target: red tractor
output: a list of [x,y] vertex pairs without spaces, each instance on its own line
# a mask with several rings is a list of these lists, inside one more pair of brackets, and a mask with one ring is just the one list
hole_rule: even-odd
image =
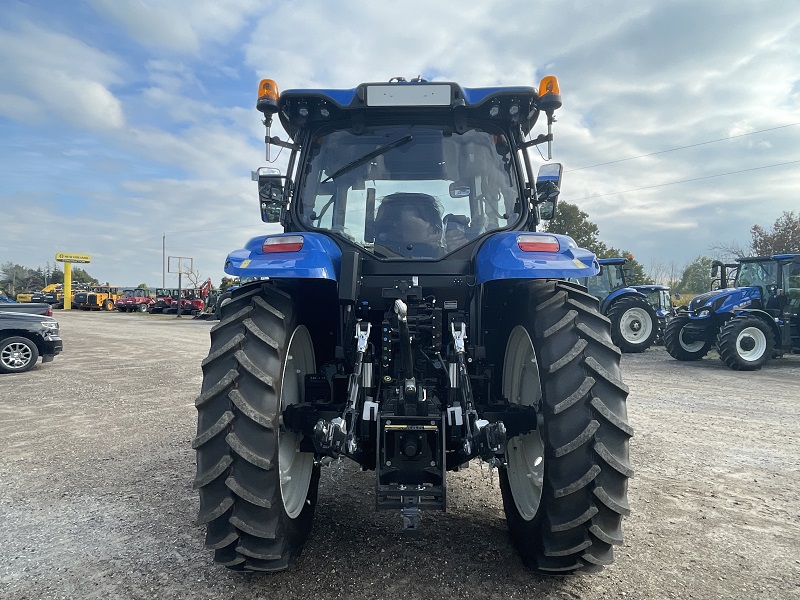
[[178,293],[178,288],[156,288],[155,295],[155,302],[148,308],[150,314],[159,314],[164,312],[171,307],[173,303],[173,299],[177,299]]
[[[187,288],[180,290],[180,314],[195,315],[200,314],[206,307],[206,303],[212,288],[212,282],[209,277],[199,288]],[[164,313],[178,313],[178,290],[176,289],[171,299],[171,303],[163,309]]]
[[118,311],[123,312],[147,312],[151,306],[155,303],[154,293],[147,289],[139,288],[134,289],[127,289],[123,290],[123,295],[118,298],[115,304]]

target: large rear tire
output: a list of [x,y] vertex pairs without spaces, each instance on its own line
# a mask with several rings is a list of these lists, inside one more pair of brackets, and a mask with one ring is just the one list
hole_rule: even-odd
[[613,562],[613,546],[622,543],[621,521],[630,511],[627,500],[627,481],[633,472],[629,464],[629,439],[634,432],[627,422],[626,403],[628,388],[622,383],[619,368],[621,354],[611,341],[608,321],[599,313],[597,299],[566,282],[528,282],[520,285],[512,296],[504,330],[508,340],[503,361],[503,395],[512,403],[536,407],[540,428],[513,438],[507,443],[506,466],[500,469],[500,485],[511,538],[526,567],[543,574],[565,574],[598,570]]
[[702,359],[708,352],[712,346],[712,342],[707,340],[690,342],[686,341],[683,330],[690,322],[690,318],[686,315],[678,315],[669,320],[666,326],[664,334],[664,344],[665,348],[672,357],[681,361],[694,361]]
[[218,297],[215,306],[215,315],[217,320],[221,320],[222,311],[222,307],[230,303],[232,294],[231,292],[225,292]]
[[774,336],[768,324],[757,316],[744,315],[732,318],[720,328],[717,344],[721,360],[731,369],[745,371],[761,369],[768,360],[772,357],[774,349]]
[[210,354],[203,362],[204,376],[201,393],[196,402],[198,413],[198,430],[193,445],[197,451],[197,475],[194,483],[200,494],[199,523],[207,525],[206,546],[215,550],[215,561],[236,570],[279,571],[287,568],[299,553],[310,532],[317,496],[319,467],[314,464],[313,453],[300,452],[300,436],[284,431],[281,424],[282,409],[303,399],[305,375],[316,371],[313,344],[306,326],[298,325],[292,298],[270,285],[264,284],[233,299],[223,312],[223,320],[212,329]]
[[642,352],[652,346],[658,334],[658,318],[653,307],[646,299],[639,297],[623,297],[613,303],[608,312],[608,317],[611,322],[611,339],[623,352],[630,353]]

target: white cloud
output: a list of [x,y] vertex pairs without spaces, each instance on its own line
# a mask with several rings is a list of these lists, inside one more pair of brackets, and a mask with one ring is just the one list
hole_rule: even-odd
[[44,122],[55,116],[80,127],[91,129],[115,129],[123,126],[125,120],[121,103],[108,88],[122,81],[117,73],[124,67],[121,62],[77,39],[61,33],[47,30],[25,22],[17,31],[0,29],[0,114],[12,119],[30,122]]
[[[646,263],[652,259],[691,260],[717,241],[747,240],[752,223],[770,226],[783,210],[797,210],[798,165],[745,171],[800,159],[800,127],[773,128],[800,122],[800,7],[790,0],[767,3],[672,1],[524,2],[440,3],[418,0],[389,4],[363,0],[340,2],[231,1],[92,0],[78,12],[66,4],[48,10],[13,2],[0,28],[0,116],[5,136],[0,152],[5,190],[0,190],[5,218],[0,224],[0,259],[37,267],[58,251],[88,252],[96,257],[89,270],[99,278],[124,284],[161,283],[161,234],[167,230],[168,253],[194,257],[199,268],[219,281],[225,254],[267,227],[259,221],[250,169],[263,163],[263,129],[253,105],[258,78],[273,77],[281,88],[353,87],[362,82],[417,76],[457,81],[466,86],[533,85],[546,73],[559,76],[564,103],[555,126],[554,158],[566,164],[562,199],[578,204],[599,227],[604,242],[633,252]],[[632,160],[622,160],[672,148],[683,149]],[[705,141],[750,134],[707,145]]]
[[193,0],[189,3],[175,0],[89,0],[97,11],[123,26],[131,37],[145,47],[163,49],[186,54],[196,54],[206,42],[224,43],[229,40],[247,24],[247,19],[261,4],[255,0]]

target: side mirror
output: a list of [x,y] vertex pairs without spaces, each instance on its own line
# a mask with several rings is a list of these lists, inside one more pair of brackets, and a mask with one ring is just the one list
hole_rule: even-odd
[[276,169],[266,167],[262,167],[252,173],[252,179],[258,182],[259,197],[260,209],[262,221],[269,223],[276,223],[281,221],[286,208],[287,200],[285,192],[288,186],[288,177],[280,175]]
[[559,163],[550,163],[541,166],[538,173],[536,183],[536,203],[538,207],[540,219],[546,221],[552,220],[556,213],[556,207],[559,194],[563,166]]

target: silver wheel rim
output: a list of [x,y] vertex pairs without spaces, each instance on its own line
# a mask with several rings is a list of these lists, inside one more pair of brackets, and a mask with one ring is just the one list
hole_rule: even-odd
[[10,369],[16,370],[25,367],[32,359],[32,352],[29,346],[23,343],[18,342],[9,344],[3,348],[0,357],[3,365]]
[[620,320],[620,328],[623,338],[630,343],[638,343],[646,341],[650,336],[653,330],[653,325],[652,320],[648,312],[641,308],[631,308],[623,313]]
[[680,345],[684,350],[691,353],[695,353],[701,351],[705,344],[706,343],[702,341],[698,341],[690,343],[685,342],[683,336],[684,330],[682,327],[680,331],[678,337]]
[[[290,518],[295,518],[302,512],[309,489],[313,467],[313,453],[300,452],[299,447],[303,435],[287,431],[281,426],[278,433],[278,462],[280,489],[285,511]],[[304,379],[306,374],[315,372],[315,361],[312,341],[309,333],[305,326],[298,326],[291,336],[282,376],[281,399],[281,413],[288,406],[302,401],[304,392]]]
[[[529,521],[533,519],[539,510],[542,494],[544,475],[544,445],[538,429],[527,434],[514,437],[508,442],[506,456],[508,478],[514,502],[519,513],[524,520]],[[542,396],[537,360],[531,339],[526,329],[518,325],[511,333],[507,344],[503,372],[503,394],[513,404],[540,407]]]
[[[737,353],[741,359],[748,362],[752,362],[756,361],[762,357],[766,351],[767,347],[767,340],[763,331],[757,327],[750,326],[743,329],[736,337],[736,347]],[[754,345],[752,349],[746,350],[742,348],[742,342],[747,339],[751,339]]]

